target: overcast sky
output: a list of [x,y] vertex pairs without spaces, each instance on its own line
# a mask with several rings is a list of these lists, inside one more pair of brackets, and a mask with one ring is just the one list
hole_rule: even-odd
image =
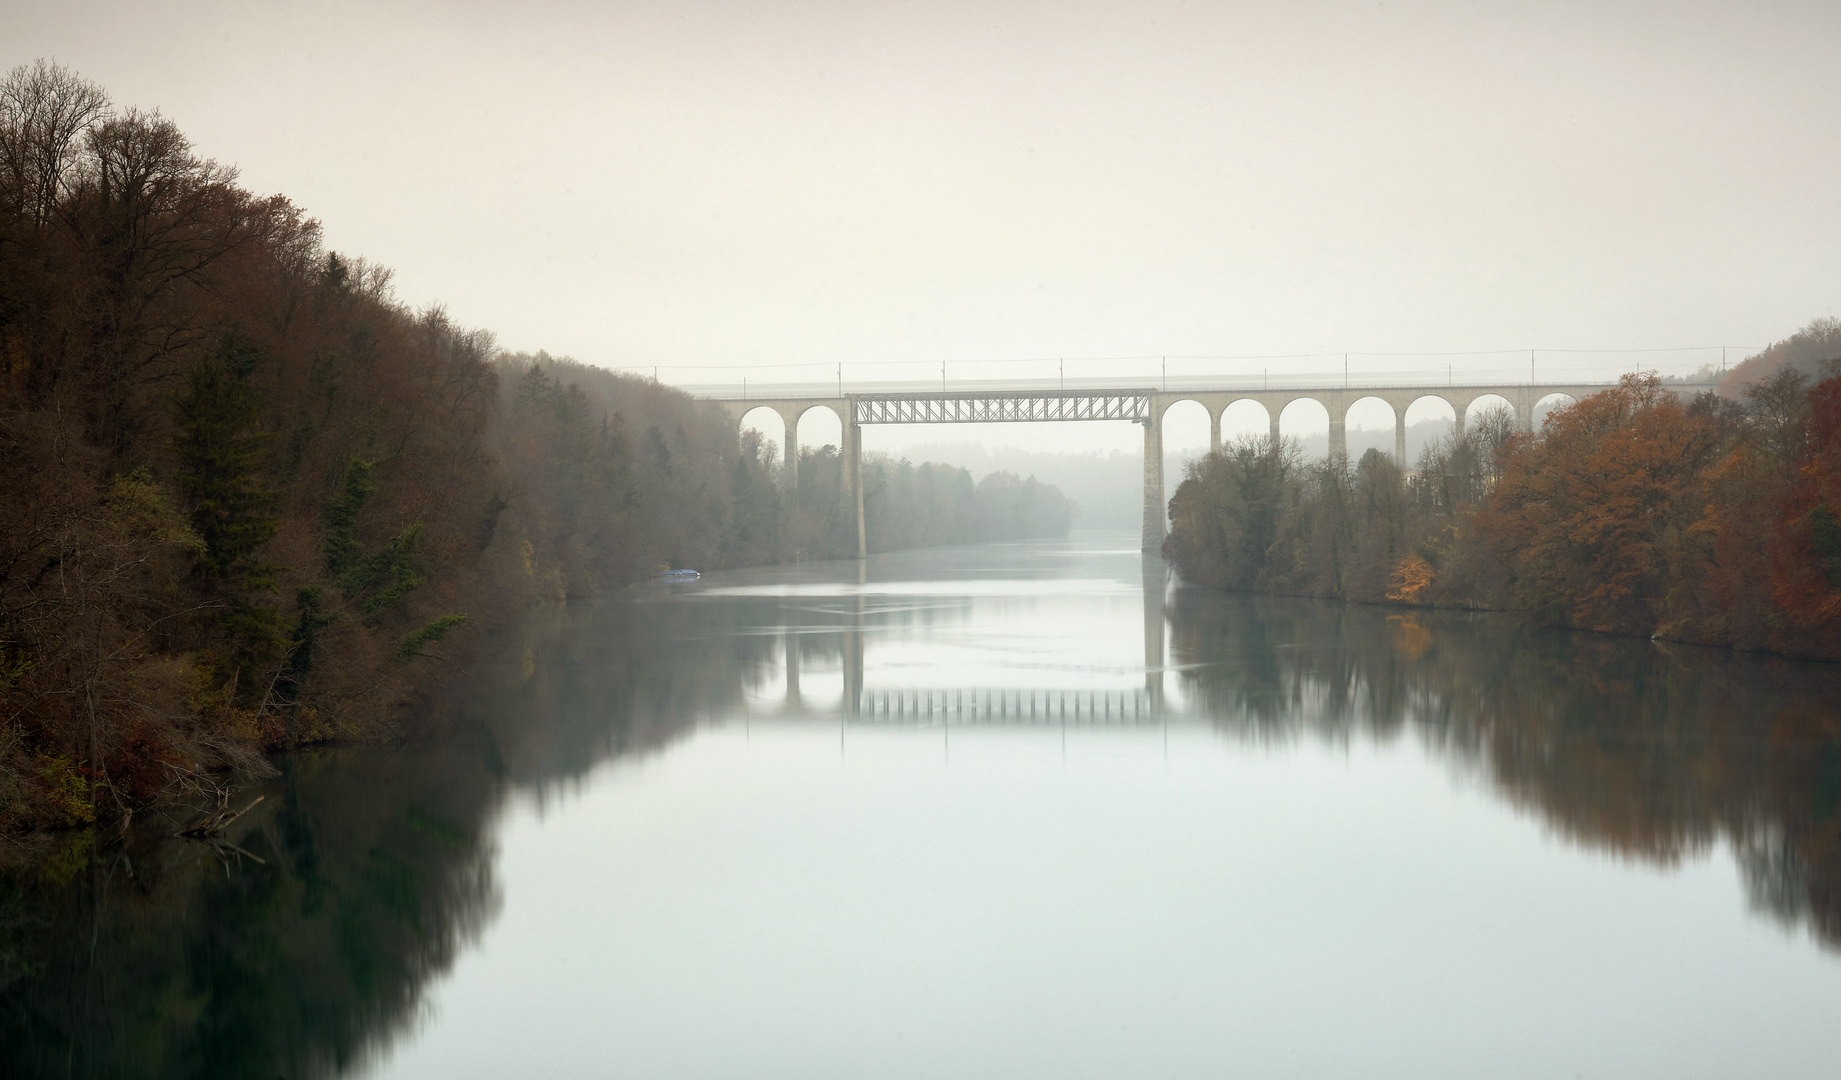
[[[1172,361],[1173,372],[1205,376],[1330,370],[1348,350],[1356,372],[1527,370],[1527,348],[1548,349],[1551,374],[1611,374],[1634,365],[1689,370],[1709,354],[1597,357],[1558,350],[1765,344],[1841,307],[1841,3],[887,3],[99,3],[14,0],[0,7],[6,65],[51,56],[102,84],[119,103],[159,108],[256,191],[285,193],[322,221],[329,246],[394,266],[401,297],[496,331],[502,344],[615,366],[659,364],[665,381],[823,379],[841,361],[847,382],[902,376],[990,377],[1053,370],[989,363],[1024,358],[1145,357],[1071,363],[1069,371],[1159,371],[1159,357],[1315,354],[1308,359]],[[1373,354],[1525,350],[1456,359]]]

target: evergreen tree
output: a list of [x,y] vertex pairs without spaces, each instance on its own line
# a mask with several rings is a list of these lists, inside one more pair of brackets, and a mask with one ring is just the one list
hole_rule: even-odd
[[273,668],[289,650],[277,607],[255,602],[251,595],[274,590],[273,568],[253,561],[257,551],[277,532],[282,492],[265,485],[268,436],[259,429],[257,402],[245,379],[259,358],[251,346],[233,337],[226,337],[217,350],[190,370],[186,392],[175,402],[177,481],[191,507],[190,523],[203,544],[198,565],[204,588],[217,613],[207,629],[217,645],[216,677],[232,687],[232,696],[251,701],[266,694]]
[[210,577],[224,580],[257,570],[249,560],[277,531],[282,492],[266,486],[264,474],[269,436],[258,428],[258,406],[248,385],[232,368],[249,362],[247,346],[228,338],[218,351],[191,369],[186,393],[175,403],[177,430],[173,443],[179,459],[178,484],[191,505],[190,524],[206,546],[200,562]]
[[372,464],[354,456],[348,463],[345,474],[342,495],[328,506],[322,540],[325,567],[336,579],[341,578],[355,567],[363,554],[355,538],[359,514],[377,490],[371,479]]

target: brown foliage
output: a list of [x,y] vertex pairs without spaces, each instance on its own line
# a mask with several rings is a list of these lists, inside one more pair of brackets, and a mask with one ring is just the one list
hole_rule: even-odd
[[1664,623],[1696,614],[1681,610],[1673,585],[1705,549],[1692,530],[1706,507],[1705,471],[1724,447],[1726,434],[1708,410],[1690,410],[1665,391],[1656,375],[1628,375],[1617,388],[1590,397],[1549,417],[1541,439],[1512,442],[1503,454],[1503,477],[1477,527],[1488,548],[1508,566],[1513,576],[1511,596],[1514,607],[1552,621],[1595,629],[1650,633]]
[[[155,114],[112,110],[98,87],[42,62],[0,78],[0,543],[0,828],[84,821],[192,785],[226,765],[263,772],[260,748],[380,731],[441,660],[400,661],[397,643],[456,613],[490,616],[522,595],[483,563],[474,539],[496,475],[488,438],[498,400],[490,337],[455,329],[439,310],[412,314],[390,298],[387,273],[322,251],[317,226],[282,198],[258,198],[234,186],[234,173],[196,156],[176,126]],[[375,496],[354,520],[352,541],[383,582],[359,588],[328,571],[320,549],[326,515],[354,458],[375,464]],[[240,548],[207,553],[188,516],[243,539]],[[237,490],[250,493],[227,504],[203,502]]]

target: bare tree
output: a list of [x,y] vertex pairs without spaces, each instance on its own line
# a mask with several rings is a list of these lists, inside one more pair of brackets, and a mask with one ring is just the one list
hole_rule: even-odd
[[82,150],[84,135],[109,117],[110,105],[104,90],[66,68],[41,59],[32,64],[17,66],[0,81],[0,213],[41,228],[50,221],[62,197],[66,194]]
[[1808,441],[1810,409],[1806,378],[1796,368],[1785,366],[1772,375],[1752,385],[1745,390],[1746,409],[1763,448],[1777,469],[1787,477],[1791,467],[1799,463]]

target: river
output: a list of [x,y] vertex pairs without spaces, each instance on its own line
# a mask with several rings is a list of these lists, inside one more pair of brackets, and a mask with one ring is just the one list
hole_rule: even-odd
[[537,610],[437,700],[400,743],[297,753],[218,848],[145,829],[124,845],[73,833],[39,864],[0,881],[0,1073],[10,1076],[395,1077],[1828,1077],[1841,1050],[1841,667],[1517,627],[1499,615],[1396,611],[1183,588],[1125,534],[1077,534],[1071,541],[978,546],[719,575]]

